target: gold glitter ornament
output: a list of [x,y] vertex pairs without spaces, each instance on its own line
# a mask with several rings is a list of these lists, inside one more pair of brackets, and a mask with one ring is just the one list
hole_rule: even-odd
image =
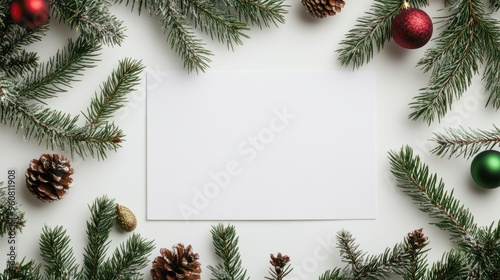
[[125,231],[129,232],[133,231],[136,227],[137,225],[137,221],[135,216],[132,211],[128,208],[124,206],[120,205],[117,205],[117,222],[120,228]]

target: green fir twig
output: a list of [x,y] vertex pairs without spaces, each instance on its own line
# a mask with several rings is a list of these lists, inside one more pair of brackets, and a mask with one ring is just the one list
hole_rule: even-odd
[[106,255],[110,243],[109,236],[116,217],[116,204],[113,199],[104,196],[96,199],[90,207],[91,216],[87,224],[88,243],[84,251],[84,264],[81,268],[77,263],[70,245],[71,241],[64,228],[60,226],[54,228],[44,227],[39,242],[43,264],[37,264],[33,261],[28,262],[22,261],[6,268],[0,276],[1,280],[7,279],[40,280],[60,280],[64,279],[81,280],[128,279],[133,280],[144,279],[141,271],[149,263],[148,258],[154,247],[153,242],[143,238],[138,234],[134,234],[118,247],[110,258]]
[[[19,206],[16,200],[16,190],[15,184],[10,184],[4,185],[4,182],[0,182],[0,237],[6,236],[15,240],[16,234],[23,232],[21,231],[25,226],[26,221],[25,217],[25,213],[19,209]],[[9,187],[9,185],[13,186],[15,187]]]
[[[423,163],[418,156],[414,156],[413,150],[407,146],[402,148],[399,152],[391,151],[389,155],[391,170],[403,192],[410,196],[418,206],[421,211],[428,214],[434,221],[431,223],[450,234],[450,239],[458,248],[458,255],[453,252],[447,258],[457,265],[463,265],[455,269],[466,274],[456,279],[495,279],[500,276],[500,245],[498,241],[500,236],[500,223],[494,224],[487,227],[480,227],[475,223],[472,213],[453,196],[453,192],[446,191],[443,181],[438,179],[436,174],[430,174],[428,166]],[[432,268],[439,268],[443,274],[449,275],[451,269],[447,268],[451,261],[446,265],[441,264]]]
[[434,137],[430,139],[438,145],[430,151],[439,156],[443,156],[447,155],[450,157],[457,156],[455,157],[463,156],[466,158],[470,158],[481,150],[485,150],[492,149],[500,145],[500,130],[497,126],[493,125],[493,129],[489,130],[473,129],[461,127],[457,128],[448,128],[442,133],[434,133]]
[[211,39],[215,39],[227,45],[229,49],[233,49],[234,45],[241,45],[244,39],[249,37],[245,32],[249,30],[249,25],[255,25],[260,28],[285,22],[286,6],[283,0],[257,0],[253,1],[239,0],[206,1],[198,0],[164,0],[160,1],[144,0],[118,0],[117,3],[124,3],[137,10],[140,15],[145,9],[151,15],[157,17],[166,36],[167,42],[170,47],[183,61],[184,67],[188,72],[197,71],[205,71],[209,66],[210,58],[213,54],[207,47],[203,40],[194,32],[196,28],[209,35]]
[[[402,0],[375,0],[371,6],[369,11],[363,16],[357,19],[356,27],[352,29],[346,34],[345,39],[341,41],[337,50],[339,54],[338,59],[344,66],[352,65],[356,69],[369,62],[373,57],[375,48],[378,53],[391,38],[391,24],[393,19],[401,10]],[[427,0],[414,0],[409,1],[413,7],[418,8],[429,5]]]
[[212,227],[211,232],[216,255],[222,260],[215,266],[207,266],[212,272],[213,279],[218,280],[246,280],[250,278],[246,276],[247,271],[243,268],[238,246],[238,239],[235,228],[231,225],[225,226],[222,223]]

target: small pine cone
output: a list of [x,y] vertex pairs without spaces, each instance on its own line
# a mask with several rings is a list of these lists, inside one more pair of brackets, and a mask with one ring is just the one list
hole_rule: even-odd
[[415,230],[409,233],[408,234],[407,236],[409,244],[411,245],[413,250],[415,250],[423,248],[426,244],[428,240],[428,237],[424,235],[422,227],[421,229]]
[[185,248],[183,244],[180,243],[173,246],[171,251],[164,248],[160,249],[161,256],[156,257],[154,261],[150,272],[153,279],[158,280],[200,280],[201,278],[201,265],[198,261],[199,257],[198,253],[193,253],[191,244]]
[[309,14],[316,18],[324,18],[328,16],[333,16],[337,13],[341,12],[341,9],[345,7],[345,2],[342,0],[302,0],[302,3],[306,9]]
[[40,158],[31,160],[30,164],[25,174],[26,177],[27,187],[31,193],[39,199],[45,202],[51,202],[62,199],[67,192],[71,185],[73,180],[71,176],[74,172],[73,168],[70,166],[70,162],[66,157],[55,154],[52,155],[48,154],[42,154]]
[[278,253],[276,257],[272,254],[270,256],[271,260],[270,261],[271,264],[274,268],[277,275],[281,274],[286,265],[289,263],[290,259],[287,255],[284,255],[284,256],[280,253]]

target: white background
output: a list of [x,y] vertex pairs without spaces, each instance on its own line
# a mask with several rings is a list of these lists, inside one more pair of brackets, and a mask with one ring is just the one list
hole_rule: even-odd
[[[336,248],[323,249],[324,244],[334,239],[335,234],[342,229],[350,230],[364,249],[371,253],[378,253],[400,241],[410,231],[423,227],[430,240],[429,261],[436,261],[451,246],[447,234],[430,225],[428,217],[419,211],[394,183],[388,167],[387,152],[408,144],[421,154],[433,172],[437,172],[445,181],[448,189],[454,188],[456,197],[469,207],[480,225],[488,225],[499,218],[499,190],[485,191],[473,186],[469,173],[470,160],[439,158],[428,153],[433,144],[428,142],[433,133],[451,125],[489,129],[498,117],[492,108],[484,108],[485,101],[484,88],[480,78],[476,78],[469,90],[440,124],[428,125],[420,121],[410,121],[407,117],[410,112],[408,104],[428,80],[428,76],[414,66],[432,42],[422,49],[412,51],[404,50],[391,42],[363,69],[377,72],[378,137],[377,177],[377,219],[372,221],[236,222],[232,222],[240,237],[240,249],[244,265],[253,279],[261,279],[267,274],[269,253],[281,252],[290,256],[295,269],[293,279],[315,279],[327,269],[342,265]],[[126,132],[127,140],[117,153],[111,153],[106,161],[74,159],[73,164],[75,169],[74,184],[69,194],[61,201],[51,204],[41,203],[25,189],[22,176],[30,160],[50,151],[32,141],[26,142],[11,128],[0,125],[0,178],[5,178],[8,168],[17,168],[20,188],[17,198],[26,212],[27,226],[18,238],[18,258],[39,259],[38,238],[44,225],[51,226],[63,225],[71,237],[77,258],[82,263],[81,254],[86,243],[85,222],[89,214],[87,206],[97,197],[106,194],[134,211],[138,219],[137,232],[149,239],[154,239],[157,247],[150,259],[158,255],[159,249],[180,242],[193,245],[194,250],[200,254],[203,267],[203,279],[209,279],[210,273],[206,266],[216,264],[209,231],[216,222],[182,222],[146,221],[146,170],[145,91],[143,83],[131,97],[127,108],[117,116],[116,121]],[[341,14],[324,20],[315,20],[305,13],[300,1],[288,1],[290,6],[286,24],[263,30],[255,28],[249,33],[252,39],[244,41],[244,45],[235,47],[234,52],[227,50],[225,45],[207,40],[209,47],[214,51],[210,71],[315,71],[344,69],[337,63],[336,45],[355,24],[355,20],[370,8],[370,1],[348,1]],[[124,57],[141,58],[149,70],[157,73],[182,70],[182,62],[169,48],[156,20],[144,15],[138,16],[127,7],[120,6],[111,9],[126,24],[128,37],[121,47],[105,47],[97,67],[87,71],[71,91],[51,101],[50,106],[74,113],[85,109],[94,92],[117,64],[117,60]],[[50,33],[43,42],[32,47],[44,58],[54,54],[74,33],[54,22]],[[126,240],[129,235],[116,230],[112,234],[112,247]],[[432,17],[446,14],[438,11],[442,6],[435,3],[425,9]],[[0,253],[5,256],[8,250],[5,237],[1,242]],[[176,194],[165,197],[165,203],[175,200]],[[356,197],[347,197],[351,202],[356,203]],[[149,266],[144,271],[149,280]],[[343,80],[332,81],[341,84]]]

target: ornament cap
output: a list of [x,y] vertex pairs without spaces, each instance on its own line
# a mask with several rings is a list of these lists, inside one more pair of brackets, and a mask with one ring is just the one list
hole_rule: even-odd
[[402,10],[406,10],[410,8],[411,8],[411,6],[409,2],[407,1],[403,1],[402,5],[401,3],[401,8]]

